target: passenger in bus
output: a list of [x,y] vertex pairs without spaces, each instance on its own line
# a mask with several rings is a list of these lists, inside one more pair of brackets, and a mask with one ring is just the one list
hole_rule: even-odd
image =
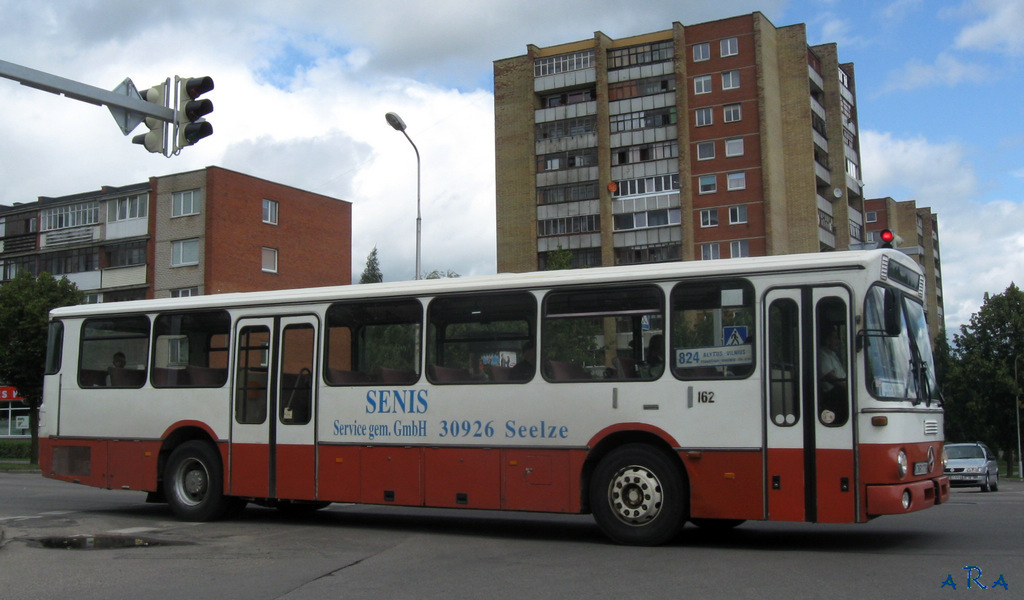
[[654,379],[660,377],[664,370],[665,365],[664,354],[664,339],[662,334],[651,335],[646,355],[646,366],[649,378]]
[[107,388],[115,384],[114,379],[117,378],[117,374],[121,373],[125,369],[126,363],[126,357],[123,352],[117,351],[112,358],[112,366],[107,368],[106,383]]
[[536,360],[535,347],[532,341],[527,341],[523,346],[520,357],[516,364],[511,369],[509,379],[513,381],[525,381],[532,378],[535,370],[535,362]]
[[822,420],[826,425],[833,424],[838,426],[846,422],[848,417],[847,382],[847,375],[845,369],[845,362],[840,355],[841,345],[839,331],[833,327],[829,327],[824,332],[819,348],[818,358],[819,380],[819,412]]

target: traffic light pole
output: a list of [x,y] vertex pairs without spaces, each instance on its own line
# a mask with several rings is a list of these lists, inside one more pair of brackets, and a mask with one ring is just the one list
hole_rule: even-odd
[[143,100],[131,80],[126,78],[113,92],[26,67],[0,60],[0,77],[14,80],[25,86],[60,95],[76,100],[96,105],[104,105],[108,107],[125,136],[147,117],[174,124],[176,116],[173,109]]

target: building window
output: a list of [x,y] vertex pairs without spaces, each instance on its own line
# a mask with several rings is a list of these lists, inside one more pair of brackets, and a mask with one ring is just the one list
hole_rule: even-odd
[[584,89],[558,93],[542,96],[542,105],[549,108],[591,101],[595,99],[595,88]]
[[539,156],[537,167],[538,172],[553,171],[572,168],[576,168],[597,165],[597,148],[583,148],[575,150]]
[[715,242],[711,243],[706,243],[701,245],[701,260],[714,260],[720,258],[720,253],[719,244]]
[[697,142],[697,160],[709,160],[715,158],[715,147],[713,141]]
[[665,159],[678,157],[678,142],[674,140],[666,142],[660,142],[649,144],[612,149],[612,162],[613,166]]
[[877,211],[867,211],[865,218],[866,222],[871,223],[877,222]]
[[727,178],[727,189],[731,191],[745,189],[745,172],[735,172],[733,173],[728,173]]
[[724,119],[724,123],[737,122],[741,120],[741,105],[737,103],[738,104],[728,104],[723,107]]
[[132,219],[145,218],[148,214],[148,196],[141,194],[109,201],[107,205],[108,213],[107,218],[108,222],[122,221]]
[[199,261],[199,239],[190,239],[188,240],[173,241],[171,244],[172,251],[171,266],[174,267],[194,265],[198,265]]
[[746,257],[750,256],[749,249],[749,240],[739,240],[730,242],[730,254],[731,258]]
[[694,78],[694,94],[704,94],[712,92],[712,79],[711,75],[704,75],[702,76],[698,76]]
[[672,91],[676,89],[674,74],[660,76],[628,80],[609,85],[608,95],[610,101],[653,95]]
[[262,250],[262,272],[277,273],[278,271],[278,249],[264,247]]
[[738,70],[734,70],[732,71],[727,71],[722,73],[722,86],[723,90],[736,89],[740,87],[740,74]]
[[143,241],[138,241],[114,246],[110,246],[105,249],[106,259],[106,263],[108,267],[119,267],[146,264],[147,256],[147,242]]
[[537,59],[535,61],[535,77],[539,77],[559,73],[573,71],[591,67],[593,66],[594,58],[594,51],[591,49],[578,52]]
[[733,138],[725,140],[725,153],[727,157],[731,157],[742,156],[744,153],[744,142],[743,138]]
[[709,107],[705,108],[700,108],[696,110],[696,127],[713,125],[713,109]]
[[711,209],[704,209],[700,211],[701,228],[714,227],[718,226],[718,209],[715,208]]
[[550,140],[583,135],[597,132],[597,120],[595,115],[581,117],[551,121],[537,124],[535,131],[537,140]]
[[599,199],[598,186],[596,182],[585,182],[571,184],[546,187],[538,189],[538,204],[549,204],[573,201]]
[[170,290],[170,298],[179,298],[190,297],[199,295],[199,291],[198,287],[194,287],[180,288]]
[[729,208],[729,221],[731,225],[742,224],[747,223],[747,205],[737,205]]
[[538,221],[538,237],[542,237],[595,232],[600,230],[600,215],[584,215],[580,216],[541,220]]
[[99,214],[98,202],[89,202],[46,209],[40,212],[41,231],[47,231],[95,224],[99,222]]
[[626,131],[647,129],[674,125],[676,121],[676,106],[623,114],[613,115],[609,118],[611,133]]
[[200,210],[200,205],[199,190],[186,190],[172,193],[172,217],[176,217],[199,214]]
[[693,58],[694,62],[706,61],[710,59],[710,44],[705,42],[693,45]]
[[263,199],[262,216],[263,223],[278,225],[278,217],[279,203],[273,200]]
[[699,177],[699,194],[707,194],[717,192],[717,180],[716,175],[704,175]]
[[613,192],[613,197],[625,197],[629,196],[651,194],[679,189],[679,174],[670,174],[661,176],[615,181],[616,188]]
[[720,46],[721,56],[724,57],[736,55],[738,54],[738,40],[736,37],[721,39]]
[[608,51],[608,69],[611,70],[633,66],[668,61],[674,56],[674,44],[672,40],[645,44],[624,48],[612,49]]

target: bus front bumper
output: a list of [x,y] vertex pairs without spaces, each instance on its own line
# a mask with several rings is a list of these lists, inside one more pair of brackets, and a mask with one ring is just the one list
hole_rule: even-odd
[[949,478],[942,476],[934,479],[901,484],[879,485],[867,485],[867,515],[872,516],[907,513],[925,509],[945,502],[949,499],[950,489]]

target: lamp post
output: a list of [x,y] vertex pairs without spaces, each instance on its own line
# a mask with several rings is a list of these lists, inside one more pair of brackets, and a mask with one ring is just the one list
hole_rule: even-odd
[[421,279],[421,222],[420,199],[420,182],[421,178],[420,171],[420,157],[418,149],[406,132],[406,125],[400,116],[392,111],[385,114],[387,122],[396,130],[401,132],[411,144],[416,155],[417,167],[417,181],[416,238],[415,273],[415,280]]
[[1018,374],[1018,370],[1017,366],[1021,355],[1016,355],[1014,363],[1015,397],[1016,421],[1018,449],[1018,477],[1024,477],[1024,468],[1022,468],[1024,461],[1021,456],[1021,444],[1020,411],[1019,385],[1017,376]]

